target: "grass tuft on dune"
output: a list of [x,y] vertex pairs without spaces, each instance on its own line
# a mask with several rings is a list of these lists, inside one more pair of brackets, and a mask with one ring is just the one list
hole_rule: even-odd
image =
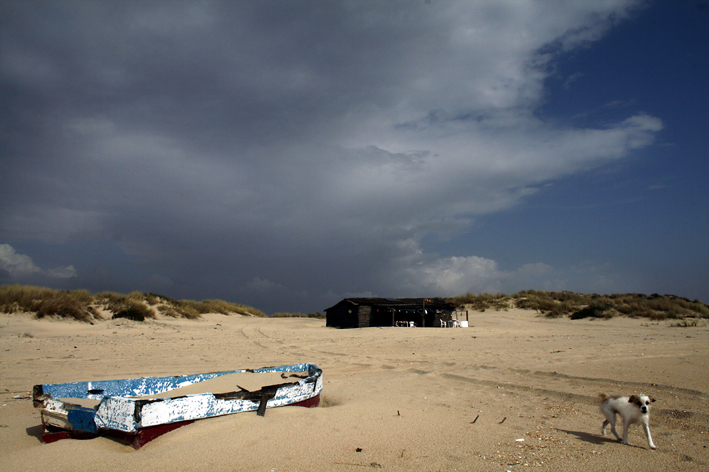
[[692,300],[672,295],[661,295],[657,294],[647,295],[638,293],[605,295],[576,293],[567,291],[555,292],[527,290],[510,295],[496,294],[468,294],[448,299],[458,306],[468,306],[473,309],[483,311],[487,309],[502,310],[514,307],[535,310],[548,317],[568,316],[572,319],[595,318],[611,318],[617,316],[641,317],[656,320],[694,318],[709,318],[709,306],[698,300]]
[[151,293],[132,292],[128,295],[112,292],[104,292],[93,294],[86,290],[61,291],[42,287],[15,285],[2,285],[0,289],[0,312],[9,313],[30,312],[41,318],[52,316],[88,322],[110,318],[124,318],[140,321],[156,318],[158,314],[179,318],[196,319],[206,313],[238,314],[247,316],[266,317],[262,311],[249,306],[218,300],[195,301],[189,300],[175,300],[169,297]]

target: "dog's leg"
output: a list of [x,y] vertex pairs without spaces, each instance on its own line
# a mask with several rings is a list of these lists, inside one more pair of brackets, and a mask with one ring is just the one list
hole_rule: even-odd
[[607,419],[603,421],[601,429],[601,435],[604,436],[605,436],[606,432],[605,431],[606,428],[609,423],[609,422]]
[[609,423],[611,427],[611,431],[615,436],[618,440],[622,440],[621,436],[617,433],[616,426],[616,415],[614,412],[613,415],[608,417],[607,420]]
[[628,441],[628,435],[630,423],[631,423],[629,419],[627,419],[623,418],[623,434],[622,443],[626,445],[631,445]]
[[648,444],[651,449],[656,449],[656,447],[652,439],[648,422],[647,421],[643,421],[643,427],[646,437],[648,441]]

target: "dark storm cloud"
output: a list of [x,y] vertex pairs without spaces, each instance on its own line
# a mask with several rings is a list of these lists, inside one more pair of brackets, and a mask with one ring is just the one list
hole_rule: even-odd
[[0,237],[8,241],[39,241],[59,245],[87,239],[119,247],[134,263],[136,289],[151,290],[149,285],[197,297],[244,298],[269,309],[291,299],[299,306],[319,306],[347,292],[404,295],[427,290],[440,294],[500,286],[531,271],[525,266],[512,274],[498,270],[496,262],[477,257],[442,258],[422,251],[419,240],[427,234],[462,231],[476,216],[509,208],[550,180],[584,170],[649,144],[662,126],[660,120],[642,113],[603,129],[560,129],[537,119],[532,112],[541,101],[554,50],[570,49],[596,38],[628,12],[634,1],[578,2],[553,10],[546,3],[452,2],[31,2],[6,3],[2,10],[0,75],[3,176]]

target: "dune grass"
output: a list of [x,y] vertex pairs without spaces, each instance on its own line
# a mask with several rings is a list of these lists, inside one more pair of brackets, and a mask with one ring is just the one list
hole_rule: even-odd
[[[0,289],[0,312],[9,313],[26,312],[35,313],[38,318],[53,316],[88,322],[104,319],[104,313],[112,318],[126,318],[139,321],[156,317],[158,313],[177,318],[197,319],[206,313],[238,314],[247,316],[266,317],[263,312],[252,307],[220,300],[176,300],[163,295],[135,291],[128,294],[105,292],[93,294],[86,290],[60,291],[42,287],[15,285],[2,285]],[[567,316],[573,320],[587,318],[611,318],[617,316],[626,316],[648,318],[654,320],[683,320],[689,318],[709,319],[709,306],[702,302],[672,295],[616,294],[606,295],[526,290],[511,295],[499,294],[468,294],[447,299],[457,306],[469,306],[476,310],[506,310],[513,307],[535,310],[547,317]],[[324,318],[322,313],[307,314],[281,312],[271,315],[275,318],[297,317]]]
[[60,291],[42,287],[15,285],[2,285],[0,289],[0,312],[9,313],[26,312],[35,313],[38,318],[53,316],[88,322],[104,319],[100,312],[108,312],[112,318],[124,318],[140,321],[151,318],[156,318],[158,312],[168,316],[196,319],[205,313],[239,314],[249,316],[266,317],[263,312],[252,307],[219,300],[194,301],[190,300],[178,300],[152,293],[131,292],[127,295],[113,292],[103,292],[92,295],[88,290]]
[[326,315],[319,312],[312,313],[306,314],[300,313],[278,312],[270,316],[273,318],[308,318],[325,319]]
[[509,309],[511,306],[511,297],[501,294],[491,294],[485,293],[477,294],[467,293],[467,294],[449,299],[449,301],[453,303],[457,306],[467,305],[475,310],[484,311],[488,309],[492,309],[497,311]]
[[536,310],[547,317],[569,316],[570,319],[597,318],[610,318],[617,316],[641,317],[657,320],[693,318],[709,318],[709,306],[699,301],[671,295],[662,295],[656,294],[648,295],[635,293],[603,295],[595,294],[584,294],[565,291],[555,292],[527,290],[510,295],[496,294],[469,294],[449,299],[458,306],[469,305],[474,309],[483,310],[491,308],[498,310],[513,307]]
[[75,319],[88,322],[96,318],[95,314],[88,309],[93,298],[87,290],[65,291],[59,291],[46,288],[33,286],[6,285],[0,287],[0,311],[9,313],[20,312],[34,312],[39,319],[48,316],[56,316]]
[[[245,305],[232,303],[221,300],[205,300],[203,301],[179,300],[176,305],[179,312],[181,310],[185,313],[195,314],[199,315],[207,313],[219,313],[227,315],[234,313],[249,316],[265,317],[267,315],[259,310]],[[189,317],[187,315],[182,316]]]

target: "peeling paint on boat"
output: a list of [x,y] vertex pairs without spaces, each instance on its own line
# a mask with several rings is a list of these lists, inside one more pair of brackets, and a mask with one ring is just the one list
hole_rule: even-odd
[[[66,430],[97,434],[102,430],[136,433],[143,428],[256,410],[262,414],[264,408],[270,408],[299,403],[316,397],[323,391],[322,372],[315,364],[304,363],[291,365],[188,375],[69,383],[35,385],[33,398],[35,407],[42,409],[42,424]],[[275,372],[285,373],[306,372],[303,379],[265,386],[260,390],[251,392],[244,390],[222,393],[203,393],[167,398],[146,398],[193,384],[231,374],[245,373],[256,374]],[[99,404],[93,408],[84,407],[61,399],[81,399],[100,400]]]

